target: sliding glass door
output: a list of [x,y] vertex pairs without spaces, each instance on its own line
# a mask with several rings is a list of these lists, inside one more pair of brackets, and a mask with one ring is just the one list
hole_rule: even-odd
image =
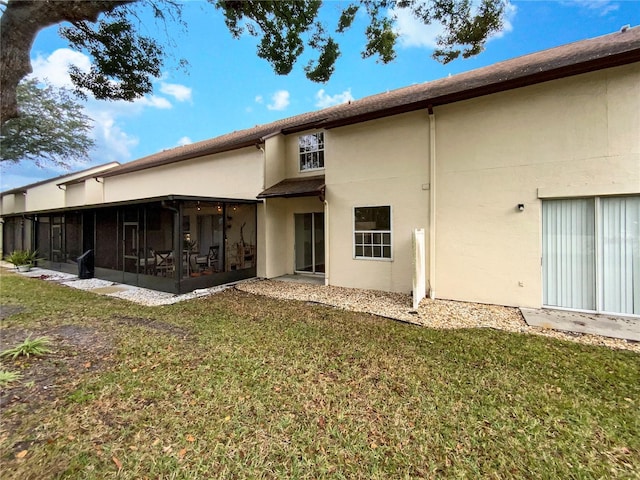
[[601,307],[603,311],[631,314],[640,314],[640,197],[617,197],[600,199],[601,209],[600,229],[601,249]]
[[543,251],[544,305],[584,310],[596,310],[595,273],[595,232],[594,199],[573,199],[571,200],[553,200],[543,202]]
[[309,273],[325,273],[324,233],[324,213],[307,213],[305,214],[295,214],[295,271]]
[[640,315],[640,196],[622,197],[549,200],[543,202],[543,305],[571,309],[626,314]]

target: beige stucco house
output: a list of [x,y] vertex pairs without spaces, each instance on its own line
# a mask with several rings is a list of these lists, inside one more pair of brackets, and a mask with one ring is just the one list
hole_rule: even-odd
[[[3,193],[4,251],[27,244],[45,253],[48,267],[77,271],[76,258],[86,250],[94,251],[96,276],[178,292],[255,276],[269,278],[295,273],[321,276],[328,285],[408,292],[415,289],[417,274],[424,282],[414,294],[439,298],[527,307],[546,307],[640,315],[640,27],[528,55],[455,76],[408,87],[152,155],[130,163],[109,166]],[[416,255],[415,230],[424,231],[424,255]],[[55,190],[56,196],[42,203],[42,194]]]

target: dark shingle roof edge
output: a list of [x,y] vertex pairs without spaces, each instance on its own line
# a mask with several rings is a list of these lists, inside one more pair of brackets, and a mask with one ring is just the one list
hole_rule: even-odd
[[281,132],[287,134],[315,128],[332,128],[411,111],[450,103],[566,77],[640,61],[640,26],[610,34],[580,41],[525,55],[445,78],[386,92],[313,112],[309,112],[202,141],[153,154],[115,168],[101,176],[105,178],[213,154],[254,146],[260,146],[265,138]]
[[325,184],[325,175],[315,175],[317,176],[287,178],[266,189],[257,196],[257,198],[283,197],[287,198],[290,197],[311,196],[320,194]]

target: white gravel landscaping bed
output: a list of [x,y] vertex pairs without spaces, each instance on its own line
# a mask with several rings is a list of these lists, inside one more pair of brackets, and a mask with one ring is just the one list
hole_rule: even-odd
[[[79,280],[76,275],[38,268],[34,268],[29,272],[19,274],[49,281],[55,281],[64,285],[123,299],[147,306],[167,305],[217,293],[232,287],[249,293],[282,299],[314,302],[342,309],[373,314],[431,328],[446,329],[473,328],[491,328],[514,332],[542,335],[587,344],[629,350],[640,353],[640,344],[596,335],[570,333],[530,326],[525,323],[519,309],[510,307],[443,300],[423,299],[417,311],[413,310],[411,296],[406,294],[312,284],[256,279],[199,290],[179,295],[96,279]],[[100,291],[116,285],[112,294]],[[0,267],[15,269],[5,262],[0,262]]]
[[640,352],[640,344],[594,335],[566,333],[527,325],[518,308],[453,301],[425,299],[421,302],[417,311],[413,310],[411,296],[406,294],[327,286],[268,280],[259,280],[239,283],[236,288],[245,292],[282,299],[310,301],[348,310],[374,314],[432,328],[445,329],[474,328],[493,328],[507,331],[542,335],[586,344],[603,346]]
[[[146,306],[156,306],[172,304],[216,293],[231,287],[230,285],[226,285],[197,290],[192,292],[180,295],[133,286],[95,278],[87,279],[79,279],[77,275],[35,267],[28,272],[19,272],[10,264],[0,261],[0,267],[8,269],[25,276],[59,283],[68,287],[89,291],[104,295],[123,299]],[[114,287],[113,292],[104,293],[110,287]]]

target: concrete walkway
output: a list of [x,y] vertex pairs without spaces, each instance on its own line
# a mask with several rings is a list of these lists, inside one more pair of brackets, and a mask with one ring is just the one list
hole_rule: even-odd
[[592,334],[640,342],[640,318],[591,314],[551,309],[532,309],[520,308],[527,325],[563,331]]

